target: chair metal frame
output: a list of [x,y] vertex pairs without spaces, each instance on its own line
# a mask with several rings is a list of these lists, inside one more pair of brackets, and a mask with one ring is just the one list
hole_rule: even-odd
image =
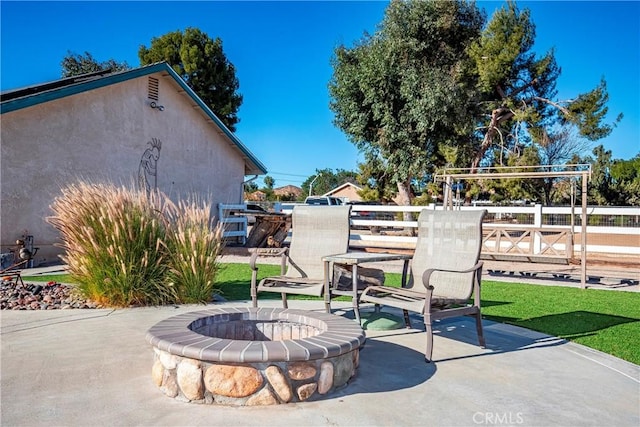
[[[482,220],[486,214],[487,210],[453,211],[435,211],[426,209],[420,212],[418,220],[418,240],[411,264],[410,274],[403,278],[402,287],[398,288],[387,286],[371,286],[365,289],[360,298],[360,302],[374,303],[377,308],[382,305],[403,309],[406,326],[411,327],[408,311],[418,312],[423,316],[427,337],[425,356],[427,362],[432,361],[433,345],[433,322],[445,318],[468,315],[475,317],[479,346],[485,348],[481,314],[481,277],[483,262],[479,260],[482,243]],[[423,287],[414,283],[421,279]]]
[[[275,249],[253,249],[250,261],[250,267],[252,271],[251,286],[251,295],[253,308],[258,306],[257,296],[259,292],[270,292],[281,293],[283,308],[288,308],[287,299],[287,294],[296,294],[316,296],[320,297],[325,293],[330,291],[330,286],[326,286],[325,279],[332,281],[322,259],[325,256],[339,254],[347,252],[349,243],[351,206],[347,205],[339,206],[313,206],[299,205],[294,208],[292,215],[292,234],[290,247]],[[281,270],[280,275],[263,278],[259,283],[257,279],[258,271],[257,259],[260,256],[281,256]],[[325,310],[330,314],[330,298],[325,298]]]

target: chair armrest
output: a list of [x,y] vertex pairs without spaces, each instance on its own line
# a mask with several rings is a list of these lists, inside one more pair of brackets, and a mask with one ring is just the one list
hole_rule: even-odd
[[416,299],[424,299],[424,292],[420,292],[404,288],[399,288],[391,286],[385,285],[372,285],[365,288],[361,295],[360,300],[363,296],[365,297],[372,292],[377,292],[388,293]]
[[257,270],[257,266],[256,263],[258,256],[277,256],[286,257],[288,254],[288,248],[257,248],[250,250],[251,254],[250,263],[250,268],[253,270]]
[[480,269],[483,265],[483,261],[480,261],[472,267],[468,269],[463,270],[451,269],[436,269],[434,268],[425,270],[422,276],[423,283],[425,287],[430,288],[434,288],[430,284],[430,279],[431,275],[435,272],[439,272],[462,273],[467,273],[474,272]]

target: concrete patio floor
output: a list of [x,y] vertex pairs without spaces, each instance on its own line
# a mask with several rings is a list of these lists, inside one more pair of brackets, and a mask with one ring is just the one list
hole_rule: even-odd
[[[484,321],[487,349],[478,348],[473,321],[461,318],[439,322],[434,347],[434,363],[424,363],[425,333],[420,329],[404,329],[382,332],[367,332],[367,341],[361,353],[358,373],[346,387],[320,400],[266,407],[227,407],[183,403],[167,397],[151,382],[153,351],[144,338],[147,329],[160,320],[184,312],[200,310],[205,306],[188,306],[113,310],[5,311],[1,313],[0,423],[4,426],[112,426],[116,425],[193,426],[414,426],[520,425],[525,426],[640,426],[640,367],[579,345],[513,326]],[[291,301],[290,308],[321,310],[318,301]],[[336,314],[347,314],[349,303],[336,302]],[[279,306],[279,301],[263,301],[260,306]],[[249,302],[233,302],[224,304],[247,307]]]

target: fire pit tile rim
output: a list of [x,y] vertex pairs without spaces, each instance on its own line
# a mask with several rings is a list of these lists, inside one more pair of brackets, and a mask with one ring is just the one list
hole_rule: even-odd
[[[146,340],[152,345],[171,354],[207,361],[252,362],[312,360],[336,356],[360,347],[365,341],[364,333],[360,327],[346,323],[351,321],[329,314],[292,309],[262,308],[231,308],[219,307],[185,313],[168,318],[151,327],[146,335]],[[316,327],[321,324],[321,331],[318,335],[293,340],[271,341],[233,340],[207,336],[192,331],[189,327],[199,319],[208,318],[226,314],[240,314],[242,320],[285,320]],[[242,350],[224,353],[233,342],[240,342],[233,347],[241,346]],[[262,347],[262,351],[248,351],[249,347],[257,348],[257,344]],[[342,341],[342,344],[334,344],[331,340]]]
[[338,346],[338,355],[343,353],[348,352],[360,347],[364,343],[359,341],[347,340],[343,338],[337,338],[329,334],[325,334],[314,337],[309,337],[314,338],[318,341],[325,342],[329,344],[333,349],[333,346]]
[[332,357],[337,356],[344,353],[342,350],[341,346],[337,345],[333,343],[328,343],[322,339],[322,335],[316,335],[318,336],[308,337],[301,340],[306,344],[313,345],[317,346],[323,349],[324,358]]
[[280,341],[287,350],[288,355],[287,360],[305,360],[315,359],[314,354],[315,353],[304,344],[302,338],[297,340],[288,340]]
[[336,344],[349,344],[349,350],[354,350],[359,347],[363,345],[365,341],[365,337],[363,336],[356,340],[350,339],[351,335],[346,336],[329,332],[320,336],[322,339],[330,341],[335,340]]
[[[178,355],[184,357],[194,359],[205,360],[199,358],[203,352],[203,345],[195,345],[196,343],[191,344],[185,345],[178,347],[175,351],[167,350],[169,353]],[[229,343],[233,340],[214,338],[216,337],[207,337],[208,339],[201,342],[206,343],[210,341],[217,340],[219,339],[219,341],[212,343],[215,346],[222,346],[223,348],[231,344]]]
[[282,341],[273,341],[271,342],[262,342],[263,346],[266,351],[265,359],[261,361],[269,361],[280,362],[288,360],[288,352]]

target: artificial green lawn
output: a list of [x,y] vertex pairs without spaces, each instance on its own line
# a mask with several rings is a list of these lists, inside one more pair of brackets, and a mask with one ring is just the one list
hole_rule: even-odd
[[[588,289],[584,290],[572,287],[532,285],[482,280],[482,309],[483,317],[496,321],[515,325],[566,339],[607,353],[636,364],[640,363],[640,293],[630,292]],[[221,264],[216,280],[217,286],[222,296],[229,301],[250,299],[250,283],[251,271],[247,264]],[[279,266],[271,265],[259,265],[259,278],[279,274]],[[25,280],[52,281],[65,281],[65,275],[53,275],[49,276],[25,277]],[[385,284],[399,286],[400,282],[400,274],[387,274]],[[281,295],[273,293],[262,293],[259,299],[279,299]],[[313,297],[291,296],[292,299],[313,299]]]

